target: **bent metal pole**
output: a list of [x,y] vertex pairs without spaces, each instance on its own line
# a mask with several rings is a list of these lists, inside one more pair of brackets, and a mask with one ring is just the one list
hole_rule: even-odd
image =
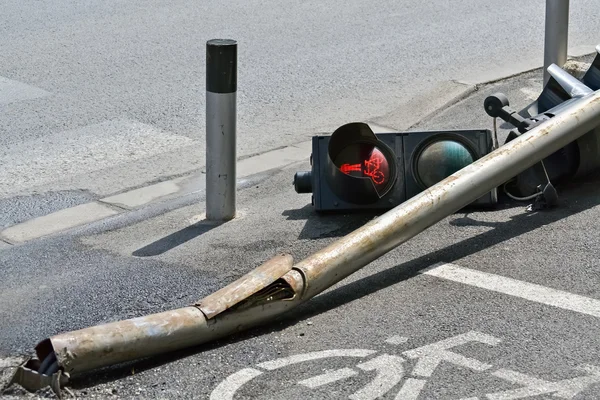
[[[277,256],[233,283],[191,306],[180,309],[61,334],[42,341],[36,348],[38,359],[48,366],[53,362],[63,371],[73,375],[101,367],[197,345],[259,324],[311,298],[427,228],[470,203],[594,128],[600,125],[600,90],[575,100],[559,114],[379,217],[293,266],[291,256]],[[31,369],[40,363],[32,360]]]
[[237,42],[229,39],[214,39],[208,41],[206,45],[206,219],[214,221],[226,221],[234,218],[236,211],[236,103],[237,81]]

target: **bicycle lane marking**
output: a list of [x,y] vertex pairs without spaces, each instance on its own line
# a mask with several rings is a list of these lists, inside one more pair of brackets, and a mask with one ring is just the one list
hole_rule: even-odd
[[424,388],[427,381],[422,379],[408,378],[404,383],[397,395],[396,394],[395,400],[416,400],[419,396]]
[[334,357],[358,357],[362,358],[373,354],[377,352],[376,350],[360,349],[335,349],[333,350],[327,350],[308,353],[298,354],[287,357],[265,362],[258,364],[258,367],[268,370],[273,370],[294,364],[318,359]]
[[586,297],[559,290],[498,275],[470,269],[447,263],[440,263],[425,269],[419,273],[431,276],[512,296],[543,304],[600,318],[600,300]]
[[492,375],[515,384],[523,387],[502,392],[488,393],[486,398],[490,400],[514,400],[537,396],[545,394],[553,394],[554,397],[566,399],[573,399],[580,393],[586,390],[591,386],[600,383],[600,367],[587,364],[583,364],[575,369],[588,374],[578,377],[552,382],[529,376],[529,375],[507,369],[501,369],[492,373]]
[[405,360],[401,357],[387,354],[384,354],[356,366],[363,371],[376,371],[376,376],[370,383],[349,397],[352,400],[369,400],[379,398],[383,396],[392,389],[403,379],[404,373],[404,369],[403,364]]
[[[294,355],[287,357],[261,363],[256,366],[268,370],[272,370],[307,361],[333,357],[351,357],[364,358],[377,352],[376,350],[360,349],[334,349]],[[229,376],[218,385],[213,391],[210,396],[210,400],[232,400],[235,394],[242,386],[263,373],[264,372],[253,368],[245,368]],[[345,378],[341,376],[331,382]]]
[[[442,361],[469,368],[475,371],[488,370],[492,366],[450,351],[455,347],[474,342],[494,346],[502,341],[497,338],[476,331],[472,331],[449,338],[404,352],[403,355],[410,359],[418,359],[417,368],[410,375],[430,377],[433,372]],[[406,374],[404,367],[406,359],[397,355],[392,355],[384,353],[355,366],[360,370],[367,372],[374,371],[376,376],[365,386],[348,397],[352,400],[373,400],[383,396],[401,383]],[[258,368],[270,371],[307,361],[326,359],[334,357],[346,357],[363,358],[375,354],[377,350],[361,349],[334,349],[293,355],[257,364]],[[235,394],[242,386],[264,372],[257,369],[246,368],[231,375],[219,384],[210,397],[211,400],[231,400]],[[302,380],[296,384],[312,389],[359,375],[356,371],[350,368],[341,368]],[[427,381],[423,379],[409,378],[400,386],[400,391],[394,399],[401,400],[413,400],[418,398]],[[397,335],[388,338],[385,342],[391,344],[405,344],[409,339],[405,337]]]
[[323,374],[312,377],[298,382],[299,385],[302,385],[312,389],[331,383],[358,375],[357,372],[349,368],[343,368],[341,369],[327,372]]
[[[499,338],[476,331],[471,331],[405,351],[401,355],[382,354],[355,366],[361,371],[375,371],[375,376],[370,383],[347,398],[354,400],[376,400],[400,385],[395,400],[414,400],[418,399],[429,380],[421,378],[431,378],[441,362],[447,362],[458,367],[467,368],[477,372],[487,372],[496,377],[519,387],[485,394],[481,397],[470,397],[461,400],[512,400],[529,398],[545,394],[552,394],[555,398],[572,399],[592,386],[600,383],[600,367],[584,364],[574,368],[585,375],[556,381],[548,381],[513,370],[502,368],[490,372],[492,365],[461,355],[452,349],[470,343],[476,343],[494,347],[503,341]],[[256,366],[268,370],[274,370],[306,361],[326,359],[332,357],[347,357],[362,358],[372,355],[378,351],[365,349],[335,349],[295,355],[261,363]],[[232,400],[235,394],[243,385],[264,372],[254,368],[245,368],[231,375],[219,384],[210,397],[211,400]],[[312,389],[354,377],[360,374],[351,368],[340,368],[297,382],[299,385]],[[406,371],[404,365],[406,358],[418,360],[411,371]],[[390,338],[385,342],[404,342],[403,337],[397,335]]]
[[438,342],[403,352],[403,354],[409,358],[418,360],[411,375],[422,377],[431,377],[433,373],[442,361],[448,362],[457,366],[468,368],[477,372],[481,372],[492,368],[492,365],[484,363],[474,359],[465,357],[457,353],[450,351],[450,349],[469,343],[477,342],[491,346],[495,346],[501,342],[501,340],[492,336],[474,331],[472,331],[442,340]]
[[218,385],[213,391],[210,396],[210,400],[231,400],[239,388],[254,378],[262,374],[262,372],[253,368],[245,368],[229,376]]

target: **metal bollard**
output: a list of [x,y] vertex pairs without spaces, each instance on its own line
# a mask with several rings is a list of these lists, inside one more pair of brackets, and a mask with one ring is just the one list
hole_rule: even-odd
[[543,82],[544,87],[550,78],[550,75],[547,69],[551,64],[556,64],[560,67],[563,67],[567,60],[568,38],[569,4],[569,0],[546,0],[545,33],[544,56],[544,75]]
[[206,47],[206,219],[213,221],[225,221],[233,219],[236,213],[236,103],[237,81],[237,42],[229,39],[214,39],[208,41]]

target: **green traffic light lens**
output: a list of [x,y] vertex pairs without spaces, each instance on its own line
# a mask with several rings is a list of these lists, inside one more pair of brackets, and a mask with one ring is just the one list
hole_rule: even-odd
[[415,164],[415,175],[418,181],[426,188],[430,187],[434,185],[457,171],[472,163],[474,160],[473,154],[466,145],[454,140],[441,140],[428,144],[418,155]]

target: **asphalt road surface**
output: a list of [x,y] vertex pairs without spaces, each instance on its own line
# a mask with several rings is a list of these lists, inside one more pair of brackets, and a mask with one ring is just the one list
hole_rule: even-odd
[[[457,212],[274,323],[213,344],[95,373],[72,381],[71,391],[82,398],[253,399],[441,399],[445,400],[600,399],[600,281],[599,182],[597,178],[563,187],[558,208],[544,212],[526,212],[525,204],[503,203],[494,211]],[[191,304],[280,252],[290,252],[297,261],[368,221],[373,215],[315,215],[308,195],[295,195],[290,184],[293,171],[309,167],[306,162],[256,177],[239,192],[240,218],[212,229],[193,223],[203,211],[202,192],[186,204],[172,203],[170,211],[155,212],[156,205],[63,234],[0,250],[0,357],[4,366],[29,353],[38,340],[60,332]],[[484,96],[504,90],[518,109],[529,101],[526,95],[540,85],[540,71],[487,87],[417,128],[488,128],[492,122],[481,111]],[[26,394],[15,387],[5,395],[19,397]]]
[[[289,3],[270,1],[195,2],[191,1],[35,1],[4,0],[0,17],[0,205],[0,228],[113,193],[202,168],[204,163],[204,44],[210,38],[227,37],[239,40],[239,156],[249,155],[301,141],[318,132],[326,132],[348,121],[364,121],[388,115],[416,96],[452,79],[478,81],[542,64],[544,1],[376,1],[314,1]],[[599,44],[600,1],[582,0],[571,3],[569,43],[571,50]]]

